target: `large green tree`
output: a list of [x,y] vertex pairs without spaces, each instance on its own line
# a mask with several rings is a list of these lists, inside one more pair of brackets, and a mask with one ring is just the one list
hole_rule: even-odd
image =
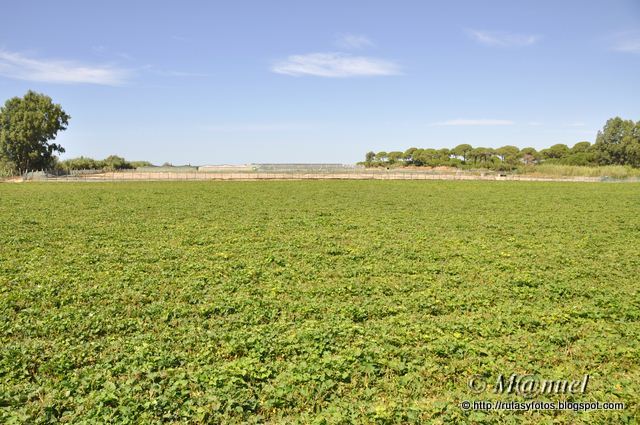
[[473,149],[472,145],[466,144],[461,144],[452,149],[453,154],[459,157],[462,157],[464,163],[465,162],[466,163],[469,156],[469,155]]
[[563,144],[556,144],[539,152],[544,159],[561,159],[566,157],[570,154],[570,150],[567,145]]
[[587,141],[583,141],[575,144],[571,149],[571,154],[584,153],[588,152],[591,149],[592,145]]
[[4,106],[0,108],[0,155],[12,163],[21,172],[33,169],[46,169],[54,162],[56,152],[63,153],[64,149],[61,145],[49,142],[55,139],[59,131],[63,131],[67,128],[70,117],[59,104],[55,104],[49,96],[32,91],[28,91],[24,97],[15,97],[6,101]]
[[519,157],[522,162],[526,165],[532,165],[538,163],[540,159],[540,155],[535,148],[531,147],[526,147],[519,151]]
[[372,151],[368,152],[367,152],[365,156],[365,163],[367,164],[371,164],[375,160],[376,154]]
[[398,162],[403,161],[402,160],[404,156],[404,152],[396,151],[392,151],[387,154],[389,164],[394,164]]
[[640,167],[640,121],[636,122],[632,120],[624,120],[618,117],[615,117],[607,121],[602,131],[598,132],[597,138],[593,148],[601,164],[611,164],[630,165],[636,167]]
[[506,145],[496,149],[496,153],[502,162],[507,161],[510,159],[516,159],[518,155],[520,151],[518,147],[510,145]]

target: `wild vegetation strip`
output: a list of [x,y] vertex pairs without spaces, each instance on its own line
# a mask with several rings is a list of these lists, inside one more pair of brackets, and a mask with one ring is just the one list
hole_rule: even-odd
[[[640,256],[640,185],[505,182],[385,181],[277,181],[269,182],[145,182],[0,185],[0,413],[0,423],[84,422],[89,423],[504,423],[514,418],[523,423],[632,423],[637,419],[640,388]],[[625,402],[625,411],[463,411],[462,400],[528,401],[514,394],[472,393],[466,383],[476,375],[488,380],[510,373],[568,380],[590,375],[587,394],[536,396],[544,401]]]
[[51,182],[100,182],[123,181],[191,181],[220,180],[465,180],[506,181],[542,181],[565,182],[640,182],[640,176],[635,177],[623,176],[610,176],[605,174],[583,175],[579,174],[573,175],[532,173],[528,174],[504,174],[483,170],[453,172],[449,170],[412,170],[408,169],[376,170],[370,169],[345,172],[332,171],[328,172],[309,171],[289,172],[201,172],[197,171],[189,172],[149,172],[127,171],[91,173],[57,176],[39,172],[29,173],[23,176],[6,179],[5,182],[44,181]]

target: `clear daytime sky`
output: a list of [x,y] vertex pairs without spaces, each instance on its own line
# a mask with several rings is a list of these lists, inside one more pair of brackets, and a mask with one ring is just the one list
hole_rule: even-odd
[[374,1],[370,0],[274,1],[45,1],[6,1],[0,15],[0,100],[22,95],[30,89],[49,95],[72,116],[69,128],[57,138],[67,151],[61,158],[88,156],[100,159],[114,153],[129,159],[178,164],[223,164],[269,162],[357,162],[369,151],[451,147],[463,143],[493,148],[508,144],[541,148],[557,143],[572,145],[583,140],[591,141],[610,116],[640,120],[640,0],[564,1]]

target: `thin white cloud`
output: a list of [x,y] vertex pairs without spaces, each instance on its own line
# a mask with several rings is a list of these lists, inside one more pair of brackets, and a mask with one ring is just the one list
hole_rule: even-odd
[[613,41],[612,49],[616,51],[630,53],[640,53],[640,31],[629,31],[616,34],[612,37]]
[[348,49],[360,49],[374,46],[374,43],[367,37],[363,35],[349,34],[345,34],[336,39],[336,45],[341,48]]
[[470,37],[479,43],[489,46],[500,47],[524,47],[532,45],[539,41],[541,37],[537,35],[518,34],[506,32],[487,31],[475,30],[467,30]]
[[8,78],[31,81],[70,84],[92,84],[114,86],[122,85],[127,81],[130,75],[130,71],[110,66],[90,66],[71,61],[61,60],[46,60],[30,58],[18,53],[0,50],[0,75]]
[[501,126],[512,125],[515,123],[509,120],[493,119],[455,119],[453,120],[449,120],[432,124],[438,126]]
[[271,70],[275,73],[293,76],[314,76],[332,78],[341,78],[363,76],[383,76],[396,75],[400,74],[400,67],[393,62],[376,58],[360,56],[355,56],[343,53],[335,52],[328,53],[314,53],[302,55],[294,55],[290,56],[285,60],[277,63],[272,66]]

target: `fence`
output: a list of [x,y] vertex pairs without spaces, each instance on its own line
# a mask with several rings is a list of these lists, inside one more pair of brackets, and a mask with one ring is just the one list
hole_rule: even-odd
[[[31,172],[22,177],[23,181],[83,182],[145,181],[196,181],[219,180],[480,180],[503,181],[536,181],[581,182],[620,181],[604,177],[547,177],[520,175],[509,175],[487,172],[470,172],[466,171],[448,172],[433,170],[391,170],[369,169],[351,169],[335,170],[321,171],[271,171],[265,170],[243,171],[155,171],[151,172],[134,170],[126,170],[115,172],[105,172],[93,170],[84,172],[77,172],[61,175],[45,172]],[[626,181],[640,181],[637,179],[627,179]]]

